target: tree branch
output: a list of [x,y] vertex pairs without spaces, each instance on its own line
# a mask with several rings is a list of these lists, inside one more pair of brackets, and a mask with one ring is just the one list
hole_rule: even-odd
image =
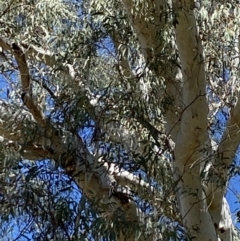
[[[165,125],[167,134],[171,129],[171,136],[175,143],[179,130],[179,122],[177,121],[182,108],[182,98],[181,91],[182,87],[181,74],[179,71],[178,59],[175,58],[177,49],[173,41],[166,46],[166,38],[172,38],[172,32],[167,32],[166,30],[168,26],[172,22],[171,17],[171,11],[169,7],[169,2],[160,0],[147,1],[148,8],[147,8],[145,13],[144,3],[139,3],[139,7],[135,7],[136,2],[132,0],[122,0],[123,6],[130,20],[139,40],[143,55],[147,64],[157,77],[165,79],[166,88],[164,92],[159,93],[158,99],[162,101],[162,105],[167,121]],[[166,63],[171,63],[170,65],[166,65]]]
[[[152,193],[153,189],[141,179],[137,185],[136,185],[138,178],[127,171],[124,171],[122,178],[120,174],[115,174],[120,170],[112,164],[105,166],[107,165],[100,165],[93,169],[95,157],[87,150],[80,138],[65,132],[64,136],[55,136],[55,132],[57,131],[52,124],[48,123],[41,124],[42,130],[38,130],[39,136],[35,137],[29,137],[27,131],[23,133],[22,130],[22,125],[27,125],[21,121],[18,123],[20,116],[17,119],[17,131],[18,129],[21,137],[13,136],[12,137],[23,150],[24,158],[32,159],[51,158],[57,160],[61,159],[60,163],[66,171],[76,182],[90,200],[100,199],[103,203],[113,203],[115,207],[113,211],[117,208],[123,209],[130,220],[135,221],[139,220],[138,213],[139,211],[134,201],[131,200],[124,191],[120,196],[115,192],[111,193],[114,183],[120,182],[118,184],[126,187],[131,186],[131,189],[139,193],[140,196],[149,191]],[[30,77],[25,56],[32,58],[37,58],[52,67],[54,65],[55,57],[51,53],[35,47],[29,47],[22,43],[21,48],[24,48],[24,52],[17,46],[12,47],[4,41],[0,39],[0,45],[6,50],[14,53],[19,66],[23,87],[31,93]],[[76,76],[72,65],[65,64],[67,73],[73,82]],[[12,140],[8,129],[6,129],[0,125],[0,134]],[[26,114],[34,124],[34,122],[30,114],[26,112]],[[39,124],[40,122],[36,117],[29,107],[29,109]],[[114,174],[108,171],[109,169],[114,170]],[[69,151],[69,144],[73,145],[72,146]],[[30,132],[35,134],[35,130]],[[26,136],[28,136],[27,142],[26,140]],[[105,210],[107,213],[109,210]]]
[[[188,228],[191,236],[197,236],[199,240],[205,239],[216,240],[216,234],[212,223],[210,214],[207,209],[207,205],[205,193],[202,187],[200,175],[202,166],[201,163],[206,163],[207,157],[203,150],[210,144],[207,127],[208,127],[207,121],[208,107],[206,97],[206,81],[204,65],[203,48],[196,24],[196,20],[194,12],[194,1],[190,0],[173,0],[173,10],[174,16],[173,23],[175,28],[176,40],[181,62],[181,68],[184,85],[182,92],[182,100],[184,106],[188,106],[188,110],[183,113],[180,122],[180,132],[178,136],[174,153],[175,155],[174,170],[181,179],[178,183],[177,190],[178,199],[180,203],[180,208],[183,221]],[[204,225],[207,223],[211,226],[206,233]],[[193,226],[198,226],[199,230],[197,234]],[[199,217],[197,220],[196,215]]]
[[14,55],[16,59],[20,73],[23,94],[22,92],[22,98],[24,103],[32,114],[35,119],[37,122],[41,127],[45,127],[46,126],[46,122],[45,117],[42,111],[34,98],[33,94],[32,93],[32,88],[30,76],[27,61],[24,53],[19,46],[15,43],[13,43],[11,47],[7,42],[3,41],[3,39],[0,39],[0,46]]
[[[72,86],[72,90],[75,92],[80,90],[85,95],[88,100],[87,108],[90,115],[92,119],[96,121],[96,117],[100,113],[97,113],[94,103],[98,101],[94,99],[94,96],[90,90],[76,75],[76,73],[72,65],[68,64],[64,64],[63,67],[68,76],[68,80]],[[107,122],[105,118],[104,122],[98,121],[103,131],[108,130],[109,140],[116,142],[124,142],[124,147],[128,150],[134,151],[136,147],[137,143],[137,137],[127,131],[127,129],[119,128],[121,127],[115,128],[108,124],[102,124]],[[20,45],[24,50],[24,55],[32,59],[36,58],[41,61],[48,66],[53,67],[56,63],[56,59],[55,54],[51,52],[38,47],[33,46],[29,46],[25,44]],[[41,116],[41,110],[36,108],[35,102],[33,98],[29,98],[30,95],[27,92],[23,97],[26,105],[30,110],[34,111],[35,117],[39,124],[40,123],[42,127],[46,124],[43,116]],[[21,76],[23,79],[23,83],[26,89],[27,89],[29,81],[29,76],[27,67],[25,59],[19,59],[24,57],[18,55],[16,59],[18,59],[20,63],[22,73]],[[7,42],[0,38],[0,46],[6,50],[12,53],[12,48]],[[129,65],[125,66],[128,62],[124,62],[123,68],[125,72],[129,70]],[[134,146],[130,145],[135,142]]]
[[[238,99],[236,104],[233,108],[230,113],[230,117],[225,131],[222,138],[221,142],[219,144],[218,148],[218,152],[221,158],[217,159],[216,161],[216,165],[220,165],[224,164],[226,168],[228,168],[235,156],[238,146],[240,142],[240,95],[238,92]],[[220,169],[222,169],[221,166]]]
[[238,92],[238,99],[236,104],[233,108],[230,113],[230,117],[228,121],[226,129],[216,151],[217,155],[214,157],[213,166],[214,168],[213,177],[208,177],[212,179],[210,179],[210,184],[206,188],[206,192],[209,197],[208,199],[209,209],[213,218],[213,220],[217,227],[220,235],[223,240],[231,240],[234,229],[231,219],[231,214],[229,210],[227,202],[224,197],[226,192],[227,185],[228,179],[228,173],[229,167],[233,160],[239,145],[240,141],[240,111],[239,113],[240,105],[240,95]]
[[130,220],[134,221],[138,220],[138,209],[134,201],[131,200],[127,193],[123,192],[119,196],[118,193],[112,192],[113,186],[116,182],[123,186],[131,186],[134,191],[139,193],[139,195],[149,190],[150,192],[154,191],[142,179],[137,186],[138,178],[124,170],[122,178],[118,171],[120,170],[113,164],[104,164],[99,160],[98,166],[94,167],[94,162],[95,158],[86,148],[81,138],[63,130],[59,130],[49,123],[45,128],[39,128],[37,124],[29,112],[16,106],[0,101],[0,141],[5,143],[6,147],[10,147],[20,152],[23,158],[32,160],[47,159],[45,158],[53,159],[62,166],[69,175],[73,178],[89,199],[93,201],[99,200],[100,209],[106,213],[110,213],[109,204],[106,208],[106,203],[113,205],[112,213],[118,208],[123,209]]
[[[197,29],[195,16],[193,10],[194,8],[193,1],[185,1],[173,1],[173,5],[175,17],[175,24],[176,40],[180,56],[182,67],[182,74],[184,82],[183,97],[183,103],[185,107],[192,103],[188,108],[188,111],[184,112],[181,118],[181,134],[178,139],[186,146],[179,145],[176,150],[179,154],[179,156],[184,156],[188,148],[188,151],[193,150],[197,147],[199,147],[198,143],[205,143],[207,139],[208,141],[207,122],[208,107],[206,99],[206,79],[205,75],[203,51],[201,40]],[[190,127],[187,123],[191,123]],[[194,103],[191,102],[195,99]]]

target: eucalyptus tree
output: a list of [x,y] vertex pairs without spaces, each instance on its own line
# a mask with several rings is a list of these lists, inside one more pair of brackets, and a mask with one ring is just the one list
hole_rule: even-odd
[[[19,235],[15,239],[56,240],[106,239],[114,240],[239,240],[225,196],[231,169],[240,140],[239,131],[240,116],[239,85],[239,1],[145,0],[89,1],[66,0],[7,0],[0,1],[1,15],[0,23],[1,69],[2,90],[0,112],[1,160],[1,217],[3,234],[12,231],[6,226],[18,220]],[[226,124],[217,118],[219,113],[225,116]]]

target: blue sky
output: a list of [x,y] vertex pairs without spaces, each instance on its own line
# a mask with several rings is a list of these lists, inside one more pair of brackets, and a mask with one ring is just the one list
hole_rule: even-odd
[[[240,204],[240,176],[238,175],[233,177],[232,177],[229,183],[229,186],[227,190],[226,196],[229,203],[230,207],[232,213],[233,221],[236,221],[236,217],[235,215],[238,210],[239,210]],[[219,121],[222,127],[221,129],[220,127],[220,133],[218,130],[215,134],[215,139],[220,140],[222,134],[221,131],[223,131],[227,120],[225,115],[220,111],[219,111],[216,116],[216,117]],[[1,98],[7,98],[7,88],[9,83],[0,74],[0,90],[1,90],[0,94]],[[25,223],[16,223],[15,227],[12,231],[12,238],[16,237],[18,234],[21,227],[22,225],[24,228]],[[240,154],[236,155],[236,160],[235,160],[238,165],[240,164]],[[104,54],[104,50],[103,50],[99,53]],[[90,136],[86,133],[82,133],[83,135],[86,134],[86,136]],[[237,225],[240,229],[240,224],[236,224]],[[17,78],[15,74],[13,79]],[[31,238],[31,234],[29,234],[28,237]],[[105,42],[103,42],[104,46]]]

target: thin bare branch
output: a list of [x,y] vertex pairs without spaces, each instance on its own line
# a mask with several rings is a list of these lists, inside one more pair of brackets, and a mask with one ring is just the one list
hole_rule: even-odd
[[45,117],[42,111],[34,97],[32,93],[31,79],[30,78],[29,70],[26,58],[24,53],[19,46],[15,43],[12,44],[12,46],[6,42],[2,39],[0,39],[0,46],[14,55],[16,59],[20,73],[23,94],[22,92],[22,98],[24,103],[32,114],[35,119],[37,122],[41,127],[45,127],[46,126],[46,122]]

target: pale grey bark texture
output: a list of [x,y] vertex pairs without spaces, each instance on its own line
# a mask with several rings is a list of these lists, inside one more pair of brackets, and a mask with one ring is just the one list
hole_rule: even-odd
[[[146,10],[142,1],[137,9],[135,0],[122,0],[121,5],[129,20],[139,42],[141,55],[146,65],[155,65],[148,71],[158,79],[163,78],[167,93],[159,92],[159,103],[167,96],[172,98],[171,105],[167,107],[164,114],[165,122],[165,128],[164,139],[169,146],[168,154],[172,159],[171,165],[175,188],[172,192],[176,195],[177,205],[181,215],[180,220],[186,231],[193,240],[229,241],[234,240],[235,234],[228,203],[225,198],[228,169],[239,145],[240,101],[232,108],[228,124],[218,148],[213,147],[208,132],[208,108],[206,88],[207,84],[206,79],[205,60],[201,37],[199,33],[194,9],[195,5],[193,0],[176,0],[170,1],[146,0]],[[89,200],[98,202],[101,210],[107,218],[111,217],[116,209],[120,208],[125,213],[127,220],[132,222],[138,229],[145,221],[145,215],[129,196],[129,191],[136,191],[142,200],[149,198],[148,202],[157,209],[161,209],[160,205],[163,200],[162,193],[137,176],[112,164],[107,163],[95,153],[90,152],[78,134],[74,134],[62,129],[46,119],[31,89],[28,61],[36,59],[52,68],[56,63],[56,56],[51,52],[25,43],[11,44],[6,39],[0,39],[0,46],[7,52],[13,55],[19,68],[21,83],[23,90],[23,104],[19,106],[0,101],[0,132],[1,140],[6,146],[13,147],[20,152],[22,157],[33,161],[47,158],[61,161],[61,166],[75,181]],[[99,121],[100,128],[107,133],[107,139],[121,143],[125,149],[130,152],[143,153],[143,146],[138,142],[141,135],[140,131],[132,132],[120,124],[112,125],[107,123],[107,113],[104,122]],[[62,63],[62,74],[67,76],[67,80],[73,91],[73,95],[80,89],[81,94],[85,95],[90,114],[93,119],[101,112],[96,107],[99,100],[85,83],[79,79],[72,64]],[[159,33],[166,34],[165,29],[166,24],[171,22],[173,26],[171,34],[174,44],[169,48],[168,57],[158,55],[162,48],[166,47],[161,40],[156,38]],[[135,78],[135,74],[132,70],[127,58],[122,57],[120,63],[122,76]],[[175,50],[180,54],[178,60],[181,68],[177,65],[172,68],[161,64],[170,60]],[[131,241],[136,240],[137,236],[130,229],[129,233],[119,233],[118,241]],[[158,131],[140,118],[136,118],[139,123],[151,132]],[[203,172],[216,177],[207,182],[201,176]],[[154,234],[142,235],[139,240],[153,240]],[[171,19],[161,13],[167,10],[171,5],[172,9]],[[174,214],[163,209],[165,216]],[[126,189],[114,190],[118,185]],[[139,81],[139,90],[145,84]],[[216,180],[224,181],[221,186]],[[116,49],[119,44],[115,42]]]
[[[205,162],[211,158],[214,147],[211,146],[208,131],[207,114],[208,116],[208,106],[206,98],[206,75],[204,65],[204,56],[202,44],[197,28],[194,10],[195,6],[193,1],[177,1],[172,1],[172,5],[174,13],[173,22],[175,30],[177,47],[180,55],[182,78],[178,83],[179,87],[176,96],[174,104],[178,109],[183,110],[179,117],[168,111],[166,115],[166,129],[171,132],[172,138],[175,143],[173,168],[175,175],[175,179],[178,183],[177,194],[182,218],[184,224],[188,229],[194,240],[233,240],[234,234],[234,228],[232,222],[228,204],[224,196],[226,188],[226,181],[224,186],[215,183],[204,186],[200,177],[205,167]],[[230,164],[239,145],[238,128],[239,117],[237,116],[238,102],[232,113],[227,129],[219,146],[220,159],[215,159],[218,164],[217,172],[221,179],[227,180],[227,168]],[[153,41],[156,32],[161,24],[156,27],[146,23],[147,19],[143,12],[138,19],[134,6],[134,1],[123,0],[123,5],[127,12],[141,44],[146,61],[149,57],[146,49],[153,49],[158,40]],[[147,3],[158,11],[161,1],[152,1]],[[165,75],[167,88],[171,89],[171,81],[167,72]],[[174,77],[179,80],[180,75],[176,73]],[[224,164],[224,168],[219,167],[219,163]]]

